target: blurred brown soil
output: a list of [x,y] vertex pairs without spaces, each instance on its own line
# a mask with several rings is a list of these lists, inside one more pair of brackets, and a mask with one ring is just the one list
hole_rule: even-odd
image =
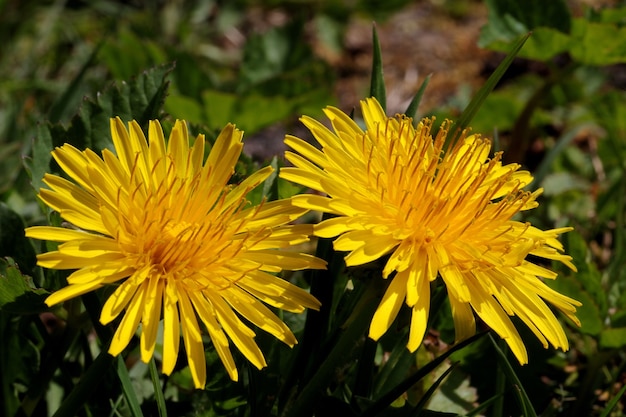
[[[468,85],[473,89],[481,85],[483,64],[491,52],[480,49],[477,45],[480,28],[487,22],[487,12],[484,3],[471,2],[462,17],[455,18],[448,12],[430,2],[418,2],[400,11],[384,22],[376,24],[382,50],[388,113],[404,112],[426,76],[433,74],[419,109],[422,113],[441,105],[457,93],[459,86]],[[372,58],[372,21],[356,18],[349,25],[345,38],[346,53],[336,62],[341,76],[336,85],[336,94],[343,109],[349,108],[368,95]]]

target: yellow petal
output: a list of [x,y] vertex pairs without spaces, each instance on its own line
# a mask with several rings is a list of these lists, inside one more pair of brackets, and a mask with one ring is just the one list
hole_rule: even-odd
[[372,319],[369,332],[369,337],[376,341],[387,331],[393,322],[405,298],[406,292],[406,282],[408,275],[408,271],[404,271],[396,275],[391,281]]

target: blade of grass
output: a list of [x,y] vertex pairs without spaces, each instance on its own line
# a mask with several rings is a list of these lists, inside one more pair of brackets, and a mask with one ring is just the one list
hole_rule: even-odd
[[117,373],[121,383],[122,391],[124,395],[133,417],[144,417],[140,407],[128,370],[124,361],[122,357],[118,355],[117,360]]
[[301,417],[313,415],[316,403],[328,385],[338,367],[351,360],[354,352],[363,339],[364,334],[370,323],[375,310],[378,306],[377,298],[380,291],[379,284],[384,280],[375,280],[370,282],[366,291],[360,299],[351,317],[346,321],[344,330],[324,361],[320,363],[316,371],[306,384],[298,396],[285,409],[282,415],[288,417]]
[[458,367],[458,362],[455,362],[446,370],[443,373],[429,388],[420,399],[414,408],[416,412],[415,416],[418,417],[421,415],[424,408],[432,396],[443,381],[452,371],[457,365]]
[[373,417],[378,415],[401,395],[417,382],[435,369],[453,353],[472,343],[487,334],[483,332],[475,335],[455,345],[447,351],[421,368],[416,372],[394,387],[384,394],[369,407],[362,415],[362,417]]
[[485,100],[498,83],[524,44],[532,33],[528,33],[515,43],[512,49],[498,66],[478,92],[472,99],[457,121],[453,135],[450,136],[450,142],[446,145],[446,149],[452,148],[461,136],[464,129],[468,127],[471,121]]
[[417,120],[417,111],[422,98],[426,88],[431,78],[432,74],[429,74],[424,80],[421,85],[416,94],[413,98],[406,110],[405,114],[410,117],[414,118],[414,124]]
[[[504,401],[504,394],[506,386],[506,375],[499,366],[496,371],[495,386],[495,390],[496,394],[494,398],[495,399],[493,407],[490,414],[494,417],[499,417],[503,415]],[[506,344],[504,340],[500,340],[500,347],[504,353],[506,348]]]
[[516,396],[523,413],[522,415],[526,417],[537,417],[537,415],[528,396],[523,388],[521,382],[515,373],[505,354],[498,345],[491,334],[489,334],[489,338],[496,352],[498,361],[501,369],[509,380],[514,385]]
[[626,385],[621,388],[621,389],[614,398],[613,398],[609,401],[599,417],[608,417],[611,412],[613,409],[615,407],[626,391]]
[[154,388],[154,393],[157,406],[160,417],[167,417],[167,410],[159,375],[154,358],[153,356],[149,363],[149,369]]
[[373,25],[373,52],[372,69],[370,91],[370,96],[377,99],[384,110],[386,110],[386,91],[384,81],[383,72],[382,53],[380,44],[375,25]]
[[482,415],[481,412],[486,409],[490,406],[496,401],[498,400],[499,396],[494,396],[485,401],[477,407],[470,411],[466,413],[465,417],[472,417],[478,415]]
[[99,383],[102,379],[102,375],[106,373],[110,368],[114,359],[113,357],[103,350],[88,369],[61,405],[53,415],[53,417],[75,417],[88,399],[98,387]]

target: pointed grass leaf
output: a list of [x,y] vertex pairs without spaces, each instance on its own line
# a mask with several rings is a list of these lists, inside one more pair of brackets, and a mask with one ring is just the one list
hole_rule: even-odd
[[626,392],[626,385],[624,385],[620,390],[606,405],[604,409],[599,416],[600,417],[608,417],[610,416],[612,411],[617,405]]
[[524,44],[531,34],[529,32],[518,40],[504,59],[498,66],[485,83],[472,99],[459,118],[455,125],[453,126],[454,132],[450,137],[450,141],[447,145],[447,149],[453,146],[461,136],[464,129],[468,127],[472,119],[491,92],[496,86]]
[[375,24],[372,28],[373,49],[372,68],[370,90],[370,97],[376,98],[384,111],[386,108],[386,93],[383,70],[382,52]]
[[417,111],[422,98],[427,86],[430,81],[432,74],[429,74],[424,80],[421,85],[416,94],[413,98],[406,110],[405,114],[408,116],[413,118],[416,125],[417,121]]
[[483,337],[487,333],[483,332],[475,335],[456,344],[442,354],[423,366],[414,373],[395,386],[390,388],[373,403],[362,415],[362,417],[372,417],[376,416],[394,402],[399,397],[416,383],[429,374],[446,360],[451,355]]
[[500,371],[504,373],[511,384],[513,384],[515,396],[522,411],[522,416],[527,417],[538,417],[531,402],[520,381],[512,367],[505,353],[500,348],[490,333],[489,338],[493,347],[496,351],[498,363],[500,364]]

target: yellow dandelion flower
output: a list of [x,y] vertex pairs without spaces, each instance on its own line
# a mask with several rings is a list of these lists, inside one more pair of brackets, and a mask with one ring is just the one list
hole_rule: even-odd
[[242,149],[242,132],[230,124],[223,129],[204,163],[204,136],[199,135],[191,148],[186,123],[177,121],[166,144],[159,121],[150,121],[147,141],[135,120],[126,128],[120,119],[111,119],[111,131],[116,154],[105,149],[101,158],[91,150],[80,151],[67,143],[51,152],[59,165],[76,183],[48,173],[43,180],[50,189],[40,189],[39,198],[76,228],[32,227],[25,230],[28,237],[61,242],[57,250],[37,256],[39,266],[55,269],[77,269],[66,279],[69,285],[49,296],[45,302],[51,306],[110,284],[118,285],[103,305],[100,322],[109,324],[124,312],[109,348],[110,355],[118,355],[126,348],[141,323],[140,348],[142,361],[149,361],[155,349],[159,321],[163,319],[163,372],[170,375],[177,361],[181,332],[195,386],[201,388],[205,386],[206,368],[201,321],[231,379],[237,380],[238,374],[229,346],[230,341],[259,369],[267,364],[254,339],[255,333],[239,316],[291,346],[298,343],[291,331],[266,305],[297,313],[307,308],[319,309],[319,302],[307,292],[272,274],[285,269],[325,268],[325,262],[306,254],[276,250],[306,241],[312,226],[287,224],[307,211],[283,199],[250,207],[245,196],[272,173],[272,167],[261,169],[239,184],[231,187],[228,183]]
[[393,277],[371,322],[369,336],[377,341],[389,328],[404,301],[412,311],[408,349],[414,352],[421,343],[426,330],[430,301],[430,282],[441,276],[449,295],[457,341],[475,334],[475,313],[505,340],[521,363],[527,363],[526,349],[509,316],[518,316],[545,346],[550,342],[554,347],[568,349],[568,342],[562,327],[546,303],[550,303],[578,324],[575,312],[580,303],[549,288],[542,279],[555,279],[557,274],[529,259],[527,255],[559,261],[576,270],[556,237],[572,228],[563,228],[544,231],[512,219],[518,212],[536,207],[536,198],[541,191],[531,193],[522,190],[533,177],[516,164],[502,165],[500,152],[489,158],[491,143],[477,135],[465,136],[449,151],[443,152],[449,123],[445,122],[433,139],[431,135],[432,119],[423,119],[415,129],[411,119],[405,116],[387,117],[375,98],[361,102],[365,125],[365,131],[339,109],[329,107],[324,111],[332,124],[334,132],[312,118],[303,117],[303,122],[321,145],[321,151],[299,138],[287,136],[284,142],[296,152],[287,152],[286,157],[295,166],[281,170],[281,177],[329,195],[299,195],[292,201],[299,206],[336,215],[315,225],[315,235],[328,238],[339,236],[333,243],[336,250],[349,252],[345,259],[347,266],[361,265],[389,255],[382,273],[384,278]]

